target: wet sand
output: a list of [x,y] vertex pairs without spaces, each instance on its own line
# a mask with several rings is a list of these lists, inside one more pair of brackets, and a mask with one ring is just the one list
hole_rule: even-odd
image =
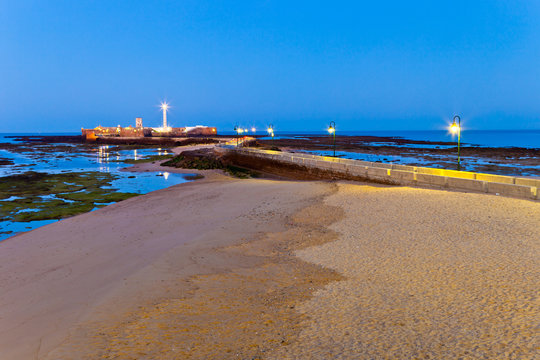
[[[206,179],[157,191],[25,233],[0,243],[0,359],[256,359],[487,358],[534,358],[539,346],[535,331],[539,318],[537,281],[539,277],[540,203],[480,194],[344,183],[255,180],[235,180],[213,172],[205,172]],[[137,164],[139,170],[151,170],[155,164]]]
[[[278,182],[266,180],[236,180],[217,174],[208,174],[205,180],[182,184],[117,203],[96,211],[71,218],[11,238],[0,243],[0,359],[84,358],[83,353],[96,350],[84,341],[90,340],[86,335],[95,323],[99,329],[107,324],[125,321],[124,314],[165,299],[183,297],[193,285],[188,280],[189,276],[219,273],[232,267],[248,266],[254,259],[240,259],[237,255],[217,253],[215,249],[249,241],[263,234],[282,230],[289,216],[328,191],[329,184],[314,184],[310,186],[297,182]],[[53,353],[80,341],[88,345],[58,356]]]

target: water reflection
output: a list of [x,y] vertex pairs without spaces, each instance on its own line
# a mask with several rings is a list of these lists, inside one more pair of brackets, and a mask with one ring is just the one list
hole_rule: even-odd
[[[0,150],[1,156],[13,161],[13,165],[5,165],[0,168],[0,177],[13,175],[31,171],[50,173],[82,172],[89,171],[109,172],[115,175],[116,179],[112,181],[109,187],[121,192],[125,192],[143,194],[188,181],[184,178],[187,174],[180,174],[165,172],[130,172],[121,170],[132,165],[123,162],[124,160],[133,159],[139,160],[149,156],[168,153],[166,149],[148,148],[136,150],[119,150],[117,146],[102,145],[91,148],[82,147],[72,152],[58,151],[56,145],[47,147],[43,146],[39,148],[40,153],[36,153],[36,147],[21,147],[19,151]],[[20,222],[0,221],[0,241],[14,235],[19,232],[33,229],[57,221],[55,220],[42,220],[44,221]],[[18,197],[8,197],[0,202],[0,211],[3,206],[8,206],[7,201],[17,201]]]
[[100,164],[105,162],[106,163],[110,162],[109,161],[109,150],[108,152],[109,146],[107,145],[103,145],[98,147],[97,160],[98,163]]

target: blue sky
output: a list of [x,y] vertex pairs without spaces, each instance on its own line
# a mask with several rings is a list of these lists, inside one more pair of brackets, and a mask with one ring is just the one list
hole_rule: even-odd
[[264,127],[269,123],[282,130],[321,130],[333,119],[340,130],[429,130],[442,128],[456,114],[460,114],[467,128],[476,129],[540,129],[540,2],[527,0],[445,1],[144,1],[16,1],[0,0],[0,132],[37,131],[77,131],[83,126],[134,124],[134,117],[142,116],[146,126],[156,126],[160,124],[159,102],[166,98],[173,107],[169,115],[170,122],[177,126],[202,124],[216,126],[223,131],[232,129],[235,125]]

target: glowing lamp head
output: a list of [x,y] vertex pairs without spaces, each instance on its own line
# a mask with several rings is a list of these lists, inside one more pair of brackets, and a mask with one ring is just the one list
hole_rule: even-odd
[[267,132],[269,133],[273,133],[273,128],[272,127],[268,127]]
[[168,110],[169,105],[165,102],[164,102],[162,103],[161,104],[161,109],[165,111]]
[[252,127],[251,130],[254,134],[256,132],[256,128],[254,127]]
[[333,134],[335,132],[335,128],[331,126],[328,128],[328,132],[331,134]]
[[454,122],[453,123],[450,127],[450,131],[455,134],[458,133],[458,132],[460,129],[459,125]]

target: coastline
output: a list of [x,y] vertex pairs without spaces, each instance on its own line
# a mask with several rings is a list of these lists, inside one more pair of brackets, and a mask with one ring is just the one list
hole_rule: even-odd
[[[0,297],[0,348],[7,359],[34,358],[42,359],[97,358],[254,358],[277,359],[320,357],[431,357],[486,356],[490,357],[533,356],[535,349],[531,320],[539,313],[532,300],[537,296],[535,281],[538,270],[540,204],[531,201],[469,193],[345,182],[238,180],[214,171],[167,168],[171,172],[204,173],[204,179],[159,190],[11,238],[0,245],[0,286],[6,290]],[[139,163],[127,169],[138,171],[166,170],[157,163]]]
[[[13,157],[6,166],[2,166],[2,159],[0,155],[0,170],[2,177],[0,189],[0,241],[13,236],[61,219],[91,211],[109,204],[137,195],[191,180],[197,178],[183,176],[194,172],[168,171],[158,165],[139,174],[132,173],[137,167],[130,169],[132,163],[150,162],[158,164],[175,152],[160,149],[117,147],[109,153],[108,148],[95,147],[91,149],[85,146],[80,147],[63,144],[51,144],[36,146],[36,152],[31,152],[32,144],[6,144],[13,148],[10,153]],[[197,148],[191,145],[178,150]],[[174,173],[169,178],[168,173]]]

